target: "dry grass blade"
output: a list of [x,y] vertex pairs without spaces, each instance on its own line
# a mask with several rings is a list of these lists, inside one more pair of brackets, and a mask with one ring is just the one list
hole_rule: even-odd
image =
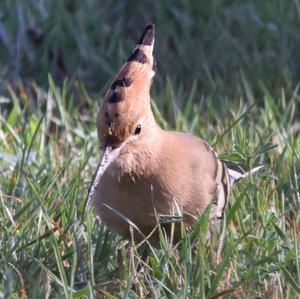
[[11,263],[9,263],[9,264],[16,272],[19,278],[21,286],[20,289],[20,298],[23,299],[27,299],[29,298],[26,291],[26,287],[24,279],[20,271]]

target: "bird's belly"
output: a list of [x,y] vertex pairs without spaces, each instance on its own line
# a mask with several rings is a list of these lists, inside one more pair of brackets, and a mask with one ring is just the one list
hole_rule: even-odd
[[160,185],[150,178],[133,178],[129,176],[124,176],[119,179],[108,174],[102,177],[100,185],[96,192],[94,201],[97,214],[101,217],[102,221],[118,233],[129,239],[130,236],[129,226],[132,225],[135,229],[135,234],[139,234],[139,230],[142,232],[144,236],[138,236],[137,239],[141,239],[151,233],[156,226],[157,222],[157,217],[162,214],[167,215],[171,213],[171,201],[172,195]]

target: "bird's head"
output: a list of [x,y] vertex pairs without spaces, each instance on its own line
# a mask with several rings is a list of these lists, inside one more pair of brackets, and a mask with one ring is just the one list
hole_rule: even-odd
[[[153,24],[148,24],[141,37],[133,51],[112,82],[109,89],[105,95],[97,119],[97,126],[98,134],[101,145],[105,148],[104,157],[113,155],[117,157],[122,153],[124,158],[131,159],[135,148],[143,144],[149,136],[149,131],[154,124],[154,120],[150,104],[150,89],[155,70],[156,64],[153,56],[153,52],[155,28]],[[125,154],[131,153],[125,157]]]

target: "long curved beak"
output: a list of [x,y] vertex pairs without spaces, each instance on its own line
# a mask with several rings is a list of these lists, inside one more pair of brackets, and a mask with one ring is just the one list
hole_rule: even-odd
[[84,209],[82,217],[82,221],[85,216],[91,205],[92,201],[94,197],[94,194],[100,183],[101,179],[102,176],[111,163],[118,157],[125,143],[124,143],[117,147],[107,146],[104,151],[100,162],[97,167],[96,171],[93,177],[91,184],[89,188],[87,197],[86,197]]

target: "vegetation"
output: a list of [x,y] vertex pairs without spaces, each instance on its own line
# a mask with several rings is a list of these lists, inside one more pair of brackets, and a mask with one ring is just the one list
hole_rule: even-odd
[[[299,214],[300,194],[300,95],[299,88],[300,68],[300,5],[299,1],[182,0],[166,1],[77,1],[31,0],[19,1],[3,0],[0,5],[0,252],[0,298],[218,298],[296,298],[300,296],[300,218]],[[132,48],[145,24],[154,20],[157,29],[156,50],[158,72],[152,88],[153,108],[158,121],[165,128],[191,132],[204,138],[226,159],[249,169],[257,164],[265,164],[264,169],[257,174],[244,180],[233,190],[230,204],[220,233],[208,242],[206,236],[209,229],[207,214],[203,215],[194,231],[184,235],[181,245],[174,247],[162,236],[160,249],[148,248],[149,254],[141,260],[143,249],[136,244],[129,245],[103,225],[92,210],[81,222],[84,201],[91,178],[101,155],[96,132],[96,116],[99,105],[98,100]],[[216,264],[216,251],[223,237],[224,246],[220,256],[220,262]]]

